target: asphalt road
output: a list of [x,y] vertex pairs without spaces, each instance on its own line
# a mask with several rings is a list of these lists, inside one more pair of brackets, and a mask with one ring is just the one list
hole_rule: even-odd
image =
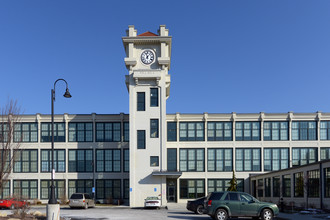
[[[119,207],[99,206],[85,210],[86,209],[71,209],[68,207],[61,207],[60,213],[61,217],[67,220],[128,220],[132,219],[147,220],[170,219],[187,220],[211,220],[210,216],[204,215],[197,215],[185,209],[185,204],[170,204],[167,209],[141,209],[143,208],[135,209],[131,209],[127,207]],[[287,219],[312,220],[322,219],[326,219],[327,216],[304,215],[296,214],[285,214],[281,213],[277,218],[282,220]],[[30,212],[38,211],[42,213],[46,213],[46,206],[32,206]],[[8,214],[12,212],[11,210],[0,210],[0,212],[4,212]],[[252,218],[239,218],[239,220],[246,220]]]

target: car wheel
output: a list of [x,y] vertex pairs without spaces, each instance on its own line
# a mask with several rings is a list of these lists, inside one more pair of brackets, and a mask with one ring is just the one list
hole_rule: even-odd
[[228,214],[226,210],[222,209],[218,209],[215,214],[215,219],[218,220],[227,220],[228,218]]
[[272,220],[273,218],[273,214],[271,210],[269,209],[265,209],[262,211],[261,218],[263,220]]
[[203,214],[203,205],[198,205],[196,209],[196,214],[201,214],[199,215]]

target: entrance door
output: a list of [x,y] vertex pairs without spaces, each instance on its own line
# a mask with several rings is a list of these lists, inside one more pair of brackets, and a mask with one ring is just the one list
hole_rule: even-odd
[[171,202],[176,203],[177,201],[177,183],[176,185],[177,180],[175,179],[167,179],[167,202]]

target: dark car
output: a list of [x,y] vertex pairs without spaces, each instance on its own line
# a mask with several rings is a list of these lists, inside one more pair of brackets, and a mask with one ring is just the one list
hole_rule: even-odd
[[201,197],[203,198],[199,198],[195,200],[187,201],[187,206],[186,208],[190,211],[192,211],[196,213],[197,214],[203,214],[204,208],[204,199],[205,201],[206,197]]
[[204,205],[205,207],[204,212],[210,216],[214,219],[221,220],[226,220],[233,217],[251,217],[254,219],[259,219],[260,216],[262,220],[272,220],[280,212],[276,204],[261,202],[252,196],[246,193],[242,192],[213,192],[208,195],[205,201]]

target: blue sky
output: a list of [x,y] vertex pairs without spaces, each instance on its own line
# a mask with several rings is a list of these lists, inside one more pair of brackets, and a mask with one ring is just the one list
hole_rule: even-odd
[[330,1],[326,0],[210,0],[206,1],[178,0],[155,1],[65,0],[0,0],[0,106],[4,106],[9,99],[17,100],[25,114],[50,114],[50,92],[56,79],[63,78],[68,81],[72,99],[62,98],[66,84],[59,82],[56,86],[55,113],[84,114],[96,113],[107,114],[129,113],[128,94],[124,81],[127,71],[124,62],[125,53],[121,39],[129,25],[134,25],[139,34],[148,31],[156,33],[160,24],[165,24],[173,38],[171,68],[170,72],[172,80],[170,97],[167,102],[167,113],[219,113],[298,112],[330,112]]

